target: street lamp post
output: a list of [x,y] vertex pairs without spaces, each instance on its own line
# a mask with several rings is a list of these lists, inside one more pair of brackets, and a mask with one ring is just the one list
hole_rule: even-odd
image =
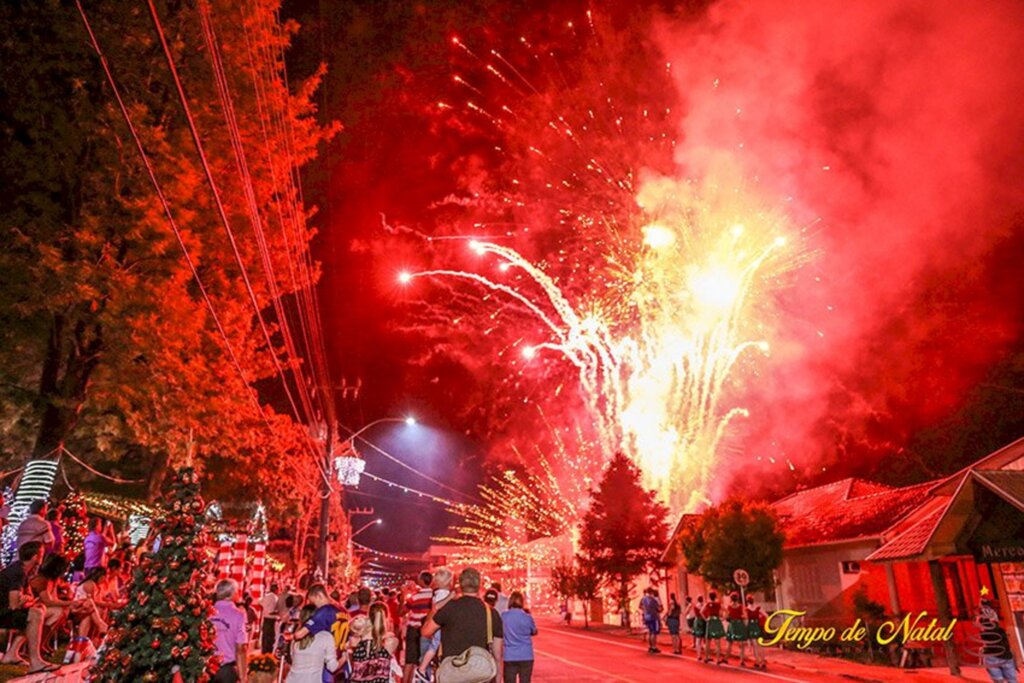
[[360,533],[364,531],[372,526],[382,524],[383,520],[379,518],[369,522],[361,527],[350,535],[350,538],[353,538]]
[[329,560],[328,543],[329,537],[331,493],[333,486],[330,475],[333,471],[333,464],[332,460],[334,433],[334,425],[328,419],[324,449],[324,468],[322,474],[320,521],[317,564],[322,574],[322,580],[326,582],[328,578]]
[[[325,580],[327,579],[329,564],[329,541],[330,509],[332,484],[329,477],[325,475],[322,496],[320,515],[319,542],[317,564]],[[350,434],[348,439],[353,441],[369,429],[380,424],[392,422],[403,422],[407,425],[412,426],[416,424],[416,419],[411,416],[401,418],[395,417],[383,418],[373,421]],[[332,456],[333,452],[333,443],[335,436],[335,428],[334,424],[328,424],[325,446],[326,472],[333,473],[335,468]]]
[[348,436],[348,440],[354,440],[373,427],[380,424],[396,422],[402,422],[409,426],[414,426],[417,422],[415,418],[411,416],[405,417],[389,417],[383,418],[373,421],[353,432]]

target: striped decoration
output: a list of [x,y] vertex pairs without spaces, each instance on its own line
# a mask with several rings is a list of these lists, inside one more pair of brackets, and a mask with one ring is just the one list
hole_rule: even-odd
[[245,563],[248,545],[248,535],[243,533],[236,536],[234,542],[231,555],[230,577],[236,581],[241,588],[245,575]]
[[48,499],[51,492],[59,464],[57,460],[35,460],[27,463],[23,473],[9,514],[7,523],[3,533],[3,552],[5,563],[10,562],[16,549],[14,546],[17,529],[28,515],[28,508],[32,501],[40,499]]
[[258,602],[263,597],[265,578],[266,548],[266,544],[262,542],[256,542],[253,546],[249,590],[252,596],[253,600]]
[[224,539],[220,541],[217,557],[217,576],[218,580],[222,580],[228,578],[230,574],[230,570],[232,553],[232,543],[230,538]]

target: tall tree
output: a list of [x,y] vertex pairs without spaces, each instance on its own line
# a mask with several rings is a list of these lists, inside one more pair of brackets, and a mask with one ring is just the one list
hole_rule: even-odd
[[591,559],[584,556],[577,556],[575,563],[572,588],[574,597],[580,600],[583,606],[584,620],[584,628],[589,629],[590,608],[593,601],[599,597],[599,592],[603,583],[602,578]]
[[[276,315],[280,301],[300,301],[316,269],[302,267],[312,233],[295,185],[287,181],[331,131],[316,125],[312,100],[316,76],[291,91],[280,77],[291,28],[277,25],[275,0],[235,3],[228,0],[156,4],[232,235],[224,227],[155,27],[143,4],[114,0],[83,5],[217,317],[212,316],[167,218],[74,2],[2,3],[0,17],[6,36],[0,43],[0,90],[11,93],[0,116],[0,330],[0,398],[3,408],[3,456],[9,460],[48,456],[65,443],[90,458],[112,458],[122,470],[136,467],[159,490],[163,475],[191,451],[200,457],[217,453],[222,468],[246,475],[234,495],[253,496],[281,490],[281,472],[303,482],[294,468],[277,462],[308,455],[308,436],[294,418],[281,381],[295,397],[305,390],[281,322],[297,323],[293,315]],[[253,386],[258,385],[276,408],[255,406]],[[234,116],[227,116],[224,97],[234,105]]]
[[622,453],[617,453],[612,459],[591,499],[590,507],[584,518],[581,529],[580,549],[594,569],[616,587],[619,609],[628,611],[631,584],[635,577],[645,570],[655,566],[666,545],[668,509],[657,500],[654,491],[644,489],[641,484],[639,468]]
[[732,498],[703,512],[695,523],[684,528],[679,541],[689,570],[702,576],[713,585],[725,588],[735,588],[732,575],[736,569],[745,569],[750,576],[749,590],[767,590],[773,586],[773,572],[781,563],[784,537],[773,509],[768,504]]

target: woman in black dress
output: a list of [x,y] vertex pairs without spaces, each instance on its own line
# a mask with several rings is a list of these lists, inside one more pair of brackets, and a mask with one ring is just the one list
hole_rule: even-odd
[[682,608],[678,602],[675,594],[670,594],[669,607],[666,617],[666,623],[671,637],[673,654],[682,654],[680,636],[680,627]]

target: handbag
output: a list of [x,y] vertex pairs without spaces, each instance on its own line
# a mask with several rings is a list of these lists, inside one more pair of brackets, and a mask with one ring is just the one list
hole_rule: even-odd
[[[459,655],[446,658],[441,662],[437,672],[437,683],[487,683],[497,676],[497,664],[492,654],[488,649],[477,646],[471,646]],[[493,640],[492,619],[492,609],[485,604],[487,628],[487,645],[489,649]]]

